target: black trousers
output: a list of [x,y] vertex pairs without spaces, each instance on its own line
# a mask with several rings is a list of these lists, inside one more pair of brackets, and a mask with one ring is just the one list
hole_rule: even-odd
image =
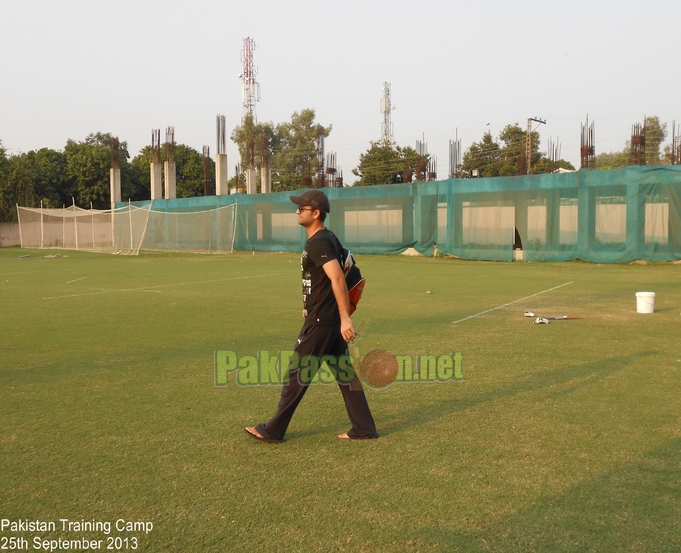
[[[280,399],[276,413],[268,422],[259,425],[255,428],[264,437],[279,440],[283,439],[295,410],[306,392],[310,381],[310,371],[301,368],[295,356],[289,369],[289,381],[283,385]],[[306,355],[313,355],[319,358],[325,355],[330,355],[338,358],[348,354],[348,347],[340,332],[340,326],[327,327],[304,325],[301,330],[294,350],[298,355],[299,359]],[[379,437],[363,389],[353,389],[352,385],[337,378],[338,383],[352,427],[347,433],[350,438],[358,439]],[[339,375],[339,367],[330,367],[335,370],[335,374]],[[301,376],[301,370],[306,370],[306,374]]]

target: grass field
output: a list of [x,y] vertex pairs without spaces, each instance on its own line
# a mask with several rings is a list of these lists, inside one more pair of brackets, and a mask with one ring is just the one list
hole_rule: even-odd
[[[312,386],[294,417],[285,444],[259,444],[245,435],[242,427],[266,421],[276,409],[278,387],[214,387],[213,355],[216,349],[232,349],[242,354],[291,349],[301,323],[299,256],[288,254],[215,255],[150,253],[129,257],[61,251],[62,258],[43,258],[49,251],[0,249],[0,498],[0,519],[56,521],[56,532],[2,530],[1,536],[56,539],[106,539],[104,532],[62,532],[59,521],[151,521],[152,532],[112,530],[110,536],[137,538],[137,552],[219,551],[226,552],[548,552],[681,551],[681,266],[672,264],[625,265],[489,263],[442,259],[366,256],[357,259],[368,284],[355,321],[371,316],[371,324],[359,344],[362,353],[379,348],[402,354],[463,352],[463,381],[398,385],[366,392],[382,438],[369,441],[340,441],[335,436],[349,427],[337,386]],[[526,308],[538,315],[580,315],[583,319],[536,325],[522,315]],[[636,314],[636,291],[657,293],[654,315]],[[460,322],[453,322],[566,283],[570,284]]]

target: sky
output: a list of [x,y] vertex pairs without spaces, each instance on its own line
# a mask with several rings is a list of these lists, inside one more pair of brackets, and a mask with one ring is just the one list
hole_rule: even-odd
[[[547,151],[549,137],[560,145],[561,156],[579,168],[580,126],[588,119],[594,122],[596,153],[622,150],[634,125],[646,116],[658,116],[668,127],[670,143],[672,120],[681,128],[681,72],[678,66],[681,3],[677,0],[551,0],[404,1],[248,0],[161,0],[0,0],[0,140],[11,155],[47,147],[61,151],[69,138],[80,142],[91,132],[109,132],[126,142],[132,158],[151,141],[151,130],[175,126],[175,140],[201,151],[204,144],[216,151],[216,115],[225,114],[228,133],[240,124],[243,38],[252,37],[257,43],[254,59],[262,92],[256,113],[259,122],[283,123],[303,109],[315,109],[317,122],[333,128],[325,144],[327,152],[333,152],[348,184],[361,155],[381,136],[383,83],[391,83],[394,135],[397,145],[414,147],[417,140],[423,141],[437,161],[438,179],[449,176],[449,142],[458,134],[464,150],[489,130],[495,138],[507,124],[517,123],[524,129],[530,116],[547,122],[534,126],[541,136],[540,150]],[[236,146],[228,138],[227,151],[230,178],[238,161]]]

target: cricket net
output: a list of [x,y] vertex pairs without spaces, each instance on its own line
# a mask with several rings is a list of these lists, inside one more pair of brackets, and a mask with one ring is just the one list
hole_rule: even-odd
[[200,211],[184,212],[156,211],[151,204],[141,207],[130,205],[110,210],[82,209],[75,206],[59,209],[17,207],[21,246],[25,248],[62,249],[107,252],[128,255],[137,255],[141,249],[190,250],[232,252],[234,245],[234,205]]

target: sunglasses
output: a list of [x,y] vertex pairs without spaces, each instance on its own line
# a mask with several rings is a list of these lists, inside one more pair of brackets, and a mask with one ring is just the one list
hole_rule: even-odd
[[308,210],[313,211],[316,209],[310,206],[299,206],[296,210],[296,212],[302,212]]

